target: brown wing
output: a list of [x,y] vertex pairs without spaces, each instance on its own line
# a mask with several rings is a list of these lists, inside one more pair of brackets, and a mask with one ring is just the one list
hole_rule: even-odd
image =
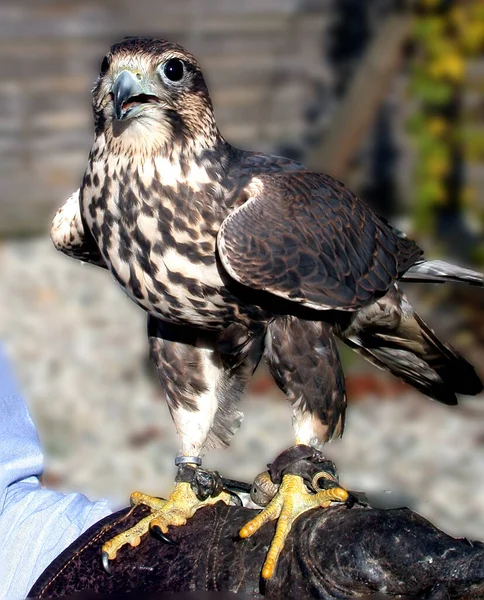
[[260,289],[316,309],[353,310],[368,304],[385,293],[396,279],[410,267],[423,253],[416,244],[402,236],[347,189],[344,185],[328,176],[303,171],[298,173],[264,174],[253,178],[247,189],[248,200],[225,219],[218,234],[218,250],[223,266],[236,281],[251,288]]

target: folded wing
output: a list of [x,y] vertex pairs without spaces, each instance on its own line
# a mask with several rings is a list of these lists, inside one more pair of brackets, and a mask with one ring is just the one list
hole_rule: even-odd
[[254,178],[246,189],[247,200],[225,219],[218,234],[218,250],[222,264],[230,276],[243,285],[268,292],[318,310],[355,310],[370,303],[383,295],[391,286],[423,253],[413,241],[402,236],[355,196],[341,183],[325,175],[302,171],[297,173],[263,174]]

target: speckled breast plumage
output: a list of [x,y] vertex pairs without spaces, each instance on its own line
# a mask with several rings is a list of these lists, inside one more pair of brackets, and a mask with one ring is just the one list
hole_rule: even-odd
[[135,166],[125,159],[104,160],[103,153],[94,146],[81,190],[81,205],[84,218],[111,272],[129,297],[150,314],[174,323],[219,329],[239,318],[243,319],[244,309],[225,286],[220,276],[216,258],[216,238],[219,227],[229,211],[224,201],[219,199],[227,193],[223,186],[215,189],[206,172],[198,167],[183,175],[180,169],[164,160],[150,160]]

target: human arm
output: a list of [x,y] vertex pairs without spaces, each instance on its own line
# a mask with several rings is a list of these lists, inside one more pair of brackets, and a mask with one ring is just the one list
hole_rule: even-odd
[[37,432],[10,369],[5,353],[0,345],[0,539],[0,598],[25,598],[31,585],[50,562],[90,526],[111,512],[105,501],[91,502],[84,495],[75,493],[65,494],[43,488],[40,479],[43,469],[43,456]]

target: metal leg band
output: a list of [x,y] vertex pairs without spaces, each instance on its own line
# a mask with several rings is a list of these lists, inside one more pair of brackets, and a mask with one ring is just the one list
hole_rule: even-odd
[[177,466],[185,464],[194,464],[201,467],[202,461],[203,460],[199,457],[189,456],[177,456],[175,459],[175,465]]

